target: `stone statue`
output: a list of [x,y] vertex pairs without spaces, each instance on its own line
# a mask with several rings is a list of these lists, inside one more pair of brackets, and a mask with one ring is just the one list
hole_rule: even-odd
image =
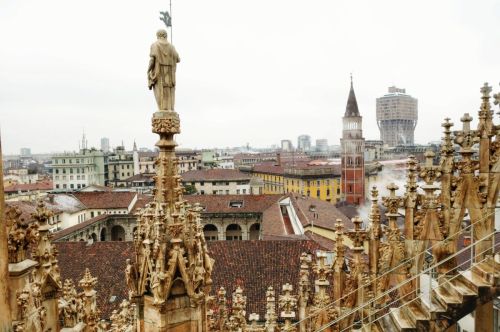
[[164,30],[160,30],[156,33],[158,40],[151,45],[150,56],[150,60],[148,70],[148,86],[150,90],[153,89],[159,110],[174,110],[176,77],[175,79],[176,65],[180,60],[179,56],[173,45],[168,42],[167,37],[167,32]]

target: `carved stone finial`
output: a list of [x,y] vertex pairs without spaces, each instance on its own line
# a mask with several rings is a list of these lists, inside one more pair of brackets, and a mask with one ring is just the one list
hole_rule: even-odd
[[93,291],[94,287],[97,283],[97,277],[93,277],[90,272],[91,271],[87,268],[86,268],[84,276],[79,282],[80,287],[82,287],[85,293],[89,293]]
[[468,114],[470,113],[465,113],[460,119],[460,120],[463,124],[463,129],[461,130],[466,133],[470,131],[470,122],[472,122],[473,118]]
[[482,94],[482,98],[490,98],[490,94],[492,91],[492,87],[487,84],[489,83],[485,82],[483,86],[484,87],[481,87],[480,91]]
[[368,238],[368,234],[366,230],[362,229],[362,225],[363,221],[359,216],[357,216],[351,219],[354,225],[354,229],[348,232],[347,234],[349,237],[353,242],[353,244],[354,248],[358,250],[363,247],[364,241]]
[[281,310],[281,317],[285,319],[285,327],[290,329],[291,322],[295,317],[295,312],[297,305],[297,298],[294,294],[292,296],[293,286],[288,283],[282,286],[284,294],[279,296],[279,306]]

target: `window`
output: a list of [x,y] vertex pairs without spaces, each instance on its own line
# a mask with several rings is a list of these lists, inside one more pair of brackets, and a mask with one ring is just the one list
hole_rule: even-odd
[[320,185],[320,181],[318,179],[317,184],[318,188]]
[[56,189],[59,189],[59,184],[56,184]]
[[212,182],[212,185],[217,185],[217,182]]
[[230,191],[228,190],[225,191],[227,196],[228,194],[229,196]]
[[316,192],[316,197],[319,198],[320,196],[320,192],[319,188]]
[[239,201],[230,201],[229,206],[233,208],[239,208],[243,207],[243,201],[241,200],[237,200]]
[[242,192],[244,194],[246,194],[246,189],[243,189]]
[[205,193],[204,189],[203,191],[202,189],[200,192],[201,195],[204,195]]
[[327,196],[330,196],[330,189],[327,189],[327,193],[326,191]]
[[217,190],[213,190],[212,193],[214,195],[218,194],[217,193]]
[[73,189],[74,189],[74,184],[70,184],[70,188]]
[[229,186],[229,182],[226,182],[225,185]]
[[63,184],[63,189],[67,189],[67,184]]
[[240,192],[240,189],[237,189],[236,191],[236,195],[237,193],[239,196]]

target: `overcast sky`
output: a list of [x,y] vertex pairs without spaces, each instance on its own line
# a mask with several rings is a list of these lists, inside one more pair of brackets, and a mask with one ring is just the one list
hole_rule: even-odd
[[[500,1],[421,1],[352,1],[257,0],[249,1],[223,0],[173,0],[173,42],[182,58],[177,70],[176,110],[181,116],[182,134],[176,139],[182,147],[199,148],[235,146],[249,144],[258,148],[279,143],[281,139],[292,139],[295,146],[298,134],[310,134],[313,139],[327,138],[330,144],[339,144],[341,118],[345,110],[349,87],[349,72],[353,73],[355,90],[363,122],[364,137],[378,140],[379,133],[375,120],[375,99],[384,94],[392,84],[405,89],[419,101],[419,118],[416,130],[416,142],[421,143],[439,139],[442,119],[449,115],[457,125],[462,113],[468,112],[476,118],[480,100],[479,87],[487,80],[498,93],[500,77]],[[113,147],[123,141],[128,149],[135,139],[139,146],[152,147],[156,139],[150,130],[150,118],[156,107],[152,92],[147,89],[146,71],[150,44],[155,41],[156,30],[162,27],[158,12],[168,8],[168,1],[140,1],[0,0],[0,116],[4,153],[18,153],[21,147],[30,147],[34,153],[69,150],[76,150],[84,129],[91,146],[99,146],[100,137],[109,137]]]

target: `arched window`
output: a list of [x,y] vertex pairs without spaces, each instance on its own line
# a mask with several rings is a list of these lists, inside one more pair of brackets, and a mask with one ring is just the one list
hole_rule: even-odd
[[226,240],[242,240],[242,230],[240,226],[236,224],[231,224],[226,227]]
[[111,241],[124,241],[125,239],[125,231],[123,227],[118,225],[116,225],[112,227],[111,232]]
[[106,241],[106,228],[102,228],[100,234],[100,241]]
[[249,230],[249,239],[252,240],[259,240],[260,236],[260,224],[256,223],[254,224],[252,224]]
[[205,241],[213,241],[218,240],[218,230],[216,226],[212,224],[206,224],[203,229],[205,239],[207,240]]

